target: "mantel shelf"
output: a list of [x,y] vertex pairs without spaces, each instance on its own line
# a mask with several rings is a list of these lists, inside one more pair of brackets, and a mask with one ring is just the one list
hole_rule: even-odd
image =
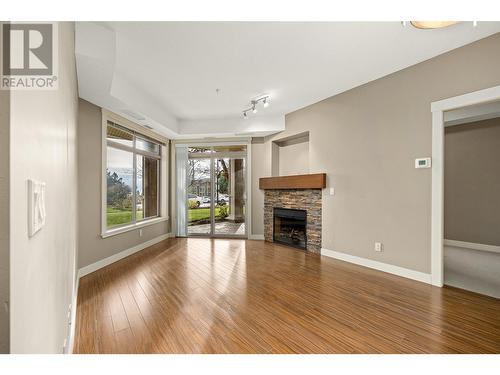
[[319,173],[317,174],[313,174],[297,175],[261,178],[259,180],[259,188],[264,190],[279,189],[322,189],[326,187],[326,173]]

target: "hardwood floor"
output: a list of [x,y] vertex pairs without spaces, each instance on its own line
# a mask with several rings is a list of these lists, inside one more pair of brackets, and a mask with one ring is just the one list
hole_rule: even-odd
[[500,353],[500,300],[452,288],[439,288],[325,257],[320,257],[279,245],[255,241],[216,239],[170,239],[80,279],[74,352],[79,353]]

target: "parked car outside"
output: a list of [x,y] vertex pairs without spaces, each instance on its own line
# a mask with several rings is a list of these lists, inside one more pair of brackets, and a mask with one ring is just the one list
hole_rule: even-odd
[[229,196],[226,194],[219,194],[218,199],[218,203],[219,205],[223,205],[229,203]]

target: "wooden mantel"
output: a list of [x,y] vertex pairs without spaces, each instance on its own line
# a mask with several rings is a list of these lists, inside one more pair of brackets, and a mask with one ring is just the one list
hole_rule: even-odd
[[296,175],[275,177],[259,178],[259,188],[264,190],[279,189],[322,189],[326,187],[326,173],[320,173],[314,174]]

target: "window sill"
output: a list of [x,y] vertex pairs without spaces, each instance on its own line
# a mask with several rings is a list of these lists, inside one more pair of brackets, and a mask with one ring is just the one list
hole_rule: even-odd
[[100,234],[102,238],[106,238],[114,236],[120,234],[135,230],[169,220],[169,219],[168,215],[167,217],[159,217],[147,220],[133,224],[109,230]]

